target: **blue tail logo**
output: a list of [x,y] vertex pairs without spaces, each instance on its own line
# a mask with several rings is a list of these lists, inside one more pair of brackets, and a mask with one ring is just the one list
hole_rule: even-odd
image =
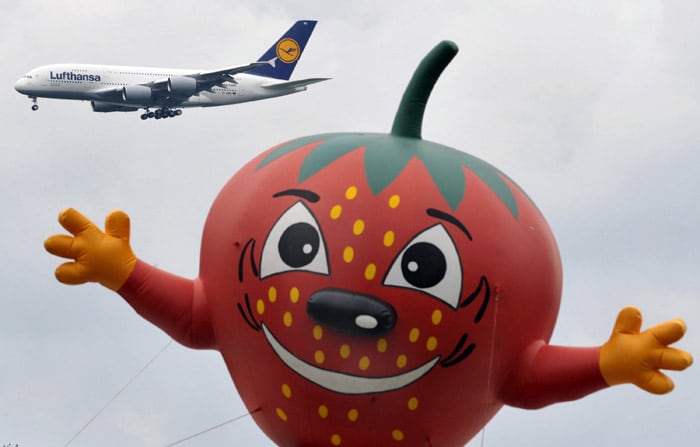
[[246,73],[262,76],[283,80],[289,80],[296,65],[316,25],[317,21],[309,20],[302,20],[297,22],[268,49],[257,61],[265,62],[275,59],[273,64],[254,68]]

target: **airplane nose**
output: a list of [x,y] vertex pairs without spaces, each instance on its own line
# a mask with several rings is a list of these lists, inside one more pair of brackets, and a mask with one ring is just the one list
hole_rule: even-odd
[[27,82],[26,78],[20,78],[14,85],[15,90],[19,92],[20,93],[26,93],[27,83]]

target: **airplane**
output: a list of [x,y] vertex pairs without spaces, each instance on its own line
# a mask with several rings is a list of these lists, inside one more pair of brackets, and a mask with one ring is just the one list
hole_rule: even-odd
[[323,81],[330,78],[310,78],[298,80],[289,80],[315,26],[318,21],[302,20],[297,22],[283,35],[255,62],[246,65],[210,70],[158,68],[85,64],[57,64],[38,67],[27,73],[15,83],[14,88],[33,101],[32,110],[38,110],[37,98],[48,98],[90,101],[94,112],[129,112],[144,109],[140,119],[176,117],[182,114],[181,108],[222,106],[282,96],[306,90],[308,85]]

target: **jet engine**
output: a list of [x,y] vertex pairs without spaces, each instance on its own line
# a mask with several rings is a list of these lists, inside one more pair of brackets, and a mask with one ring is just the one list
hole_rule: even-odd
[[170,77],[168,80],[167,87],[169,93],[173,96],[182,97],[186,98],[192,95],[196,92],[197,80],[193,78],[189,77],[179,76],[174,77]]
[[113,112],[117,111],[122,112],[126,112],[135,111],[139,109],[138,107],[134,107],[119,105],[111,103],[100,101],[91,101],[91,105],[94,112]]
[[122,92],[122,97],[123,101],[129,103],[142,105],[146,105],[150,104],[152,97],[152,91],[150,87],[139,85],[129,85],[123,87]]

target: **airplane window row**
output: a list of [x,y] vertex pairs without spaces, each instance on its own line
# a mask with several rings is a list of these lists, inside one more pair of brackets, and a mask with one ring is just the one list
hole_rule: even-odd
[[167,77],[175,76],[177,75],[171,74],[154,73],[130,72],[112,72],[113,74],[132,75],[156,76]]

